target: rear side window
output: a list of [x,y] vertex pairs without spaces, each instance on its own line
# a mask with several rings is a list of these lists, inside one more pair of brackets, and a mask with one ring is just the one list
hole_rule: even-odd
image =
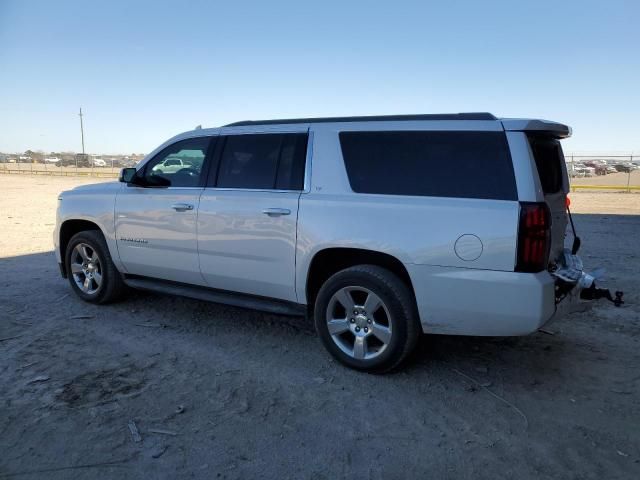
[[299,190],[303,189],[304,174],[307,140],[307,134],[249,134],[245,135],[230,135],[225,138],[221,156],[217,182],[217,186],[221,188]]
[[564,158],[563,152],[560,143],[557,139],[541,136],[529,135],[528,139],[533,153],[539,176],[543,192],[548,194],[555,193],[561,190],[562,186]]
[[384,132],[340,132],[340,140],[345,164],[352,189],[359,193],[491,199],[517,200],[514,172],[508,146],[503,132],[423,131],[388,131]]

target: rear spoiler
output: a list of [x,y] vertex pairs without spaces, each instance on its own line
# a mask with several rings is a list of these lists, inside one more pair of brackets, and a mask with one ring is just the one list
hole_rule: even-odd
[[525,132],[547,134],[555,138],[561,139],[570,137],[572,133],[571,127],[560,123],[543,120],[529,119],[501,119],[501,122],[505,131],[521,131]]

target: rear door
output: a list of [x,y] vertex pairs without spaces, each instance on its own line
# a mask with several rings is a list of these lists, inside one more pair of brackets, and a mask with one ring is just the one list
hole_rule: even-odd
[[554,137],[540,133],[528,133],[527,138],[533,154],[545,201],[550,211],[552,219],[551,230],[551,242],[549,256],[550,261],[559,259],[564,249],[564,243],[568,221],[566,199],[569,187],[565,161],[560,141]]
[[208,286],[213,288],[297,302],[295,287],[295,263],[296,233],[299,199],[304,186],[305,164],[308,135],[306,127],[291,132],[230,133],[219,138],[208,184],[201,196],[198,217],[198,246],[201,272]]
[[[146,187],[126,185],[117,194],[115,208],[115,226],[119,256],[128,273],[138,275],[198,285],[204,284],[199,268],[196,233],[197,206],[206,181],[207,167],[206,158],[212,137],[197,137],[176,142],[161,151],[143,166],[139,173],[145,180]],[[179,168],[166,168],[167,158],[182,160]]]

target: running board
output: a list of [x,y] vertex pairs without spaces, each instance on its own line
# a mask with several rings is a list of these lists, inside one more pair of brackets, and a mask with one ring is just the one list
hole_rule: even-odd
[[180,296],[222,304],[243,308],[262,311],[277,314],[295,316],[306,316],[306,305],[299,304],[292,302],[215,289],[144,277],[126,275],[123,279],[125,284],[132,288],[170,295]]

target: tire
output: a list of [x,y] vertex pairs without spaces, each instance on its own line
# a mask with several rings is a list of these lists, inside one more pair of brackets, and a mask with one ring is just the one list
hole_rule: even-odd
[[314,308],[314,319],[316,330],[325,347],[338,361],[352,368],[373,373],[383,373],[392,370],[401,364],[415,348],[421,331],[414,300],[406,284],[397,276],[388,270],[374,265],[360,265],[345,269],[331,276],[322,286],[317,296]]
[[65,265],[69,281],[74,292],[83,300],[90,303],[101,304],[113,302],[121,297],[125,287],[120,273],[114,265],[105,240],[101,232],[94,230],[80,232],[74,235],[68,243],[65,256]]

